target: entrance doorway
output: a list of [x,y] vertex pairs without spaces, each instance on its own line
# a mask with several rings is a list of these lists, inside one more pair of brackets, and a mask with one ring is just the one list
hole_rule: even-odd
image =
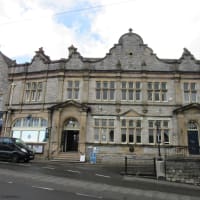
[[71,118],[65,122],[64,126],[64,130],[62,131],[61,148],[62,152],[77,151],[78,151],[79,141],[79,124],[77,120],[73,118]]
[[197,125],[193,122],[189,122],[188,127],[188,148],[189,154],[194,155],[196,155],[200,153],[199,148],[199,137]]
[[73,130],[66,130],[62,132],[63,136],[63,139],[62,152],[74,151],[78,151],[79,134],[79,131]]

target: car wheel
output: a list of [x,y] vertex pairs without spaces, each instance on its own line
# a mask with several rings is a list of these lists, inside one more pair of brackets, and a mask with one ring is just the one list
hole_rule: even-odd
[[12,162],[17,163],[19,162],[19,156],[16,154],[15,153],[12,157]]

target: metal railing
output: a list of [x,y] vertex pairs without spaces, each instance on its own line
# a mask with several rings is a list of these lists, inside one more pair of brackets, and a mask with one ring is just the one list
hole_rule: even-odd
[[128,175],[146,176],[156,176],[156,169],[155,162],[155,158],[149,158],[135,157],[131,157],[125,156],[124,171],[125,174]]

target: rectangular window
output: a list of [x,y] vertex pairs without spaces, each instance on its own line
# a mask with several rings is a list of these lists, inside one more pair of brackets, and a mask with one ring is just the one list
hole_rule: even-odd
[[141,143],[141,120],[127,119],[122,119],[121,122],[121,142],[124,143]]
[[184,84],[183,82],[184,97],[184,101],[189,103],[193,103],[197,102],[197,92],[196,83],[192,82],[191,83],[185,82]]
[[113,81],[106,81],[100,82],[102,81],[97,81],[96,84],[96,100],[114,100],[115,98],[115,82]]
[[160,142],[161,143],[168,144],[170,143],[170,139],[169,135],[170,131],[169,126],[169,121],[167,120],[149,120],[148,123],[148,127],[149,141],[150,145],[151,143],[155,143],[156,141],[156,143]]
[[26,82],[25,89],[25,101],[30,102],[37,102],[42,100],[42,82],[28,82],[27,84]]
[[121,96],[122,100],[133,101],[140,101],[141,99],[141,83],[139,82],[130,82],[122,81],[121,84]]
[[76,80],[75,81],[69,80],[67,82],[67,99],[79,99],[80,82]]
[[167,83],[165,82],[148,82],[147,85],[147,89],[148,101],[153,101],[162,102],[167,101]]
[[112,142],[110,143],[114,142],[114,119],[94,119],[94,141],[97,142],[103,142],[101,143]]

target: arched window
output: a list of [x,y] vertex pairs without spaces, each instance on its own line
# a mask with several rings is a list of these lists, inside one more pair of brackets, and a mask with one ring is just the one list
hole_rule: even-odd
[[43,119],[44,118],[34,117],[29,116],[25,118],[19,118],[14,121],[12,128],[12,137],[19,138],[28,143],[37,143],[44,142],[45,140],[45,131],[47,127],[47,120]]
[[72,118],[71,118],[67,120],[64,125],[64,130],[79,130],[80,129],[79,124],[79,123],[76,119]]
[[188,130],[198,130],[197,124],[193,121],[190,121],[188,124]]

